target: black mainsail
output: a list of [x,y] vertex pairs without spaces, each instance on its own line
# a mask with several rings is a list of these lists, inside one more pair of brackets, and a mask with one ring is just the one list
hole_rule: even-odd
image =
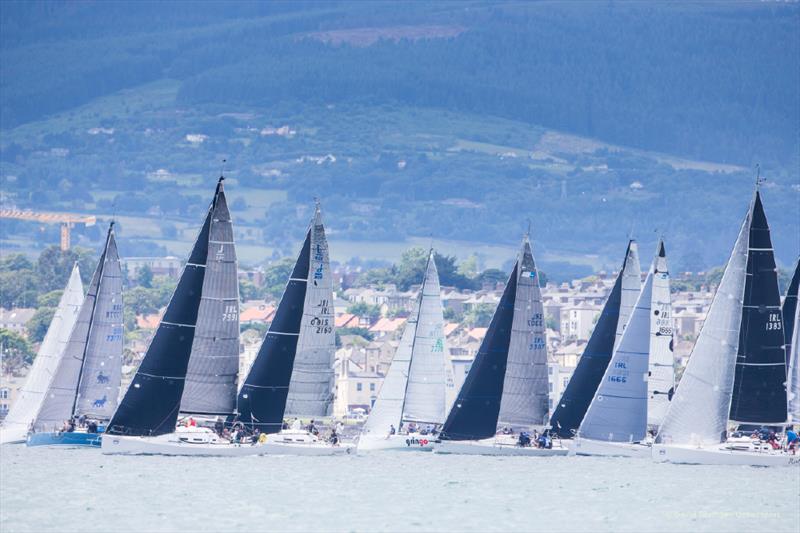
[[491,437],[495,435],[505,380],[514,315],[518,270],[520,264],[516,262],[494,315],[467,377],[442,427],[440,438],[444,440],[477,440]]
[[[633,251],[634,242],[630,240],[625,260],[594,329],[574,372],[553,413],[550,422],[553,431],[563,438],[572,438],[578,429],[593,398],[612,356],[618,331],[621,331],[620,312],[622,303],[624,278],[629,267],[635,267],[631,264],[633,257],[638,264],[638,257]],[[640,271],[637,263],[635,270]],[[623,321],[627,321],[627,317],[623,317]]]
[[781,424],[787,421],[786,366],[785,342],[776,267],[769,228],[759,193],[757,189],[751,207],[751,222],[749,228],[747,270],[733,392],[730,411],[730,420],[738,423],[755,424]]
[[238,400],[239,420],[244,423],[265,433],[275,433],[280,431],[285,411],[301,327],[307,290],[313,225],[307,233],[301,251],[285,289],[274,318],[239,393]]
[[782,305],[782,311],[784,331],[786,359],[787,373],[789,368],[792,355],[794,352],[796,358],[796,353],[797,347],[792,346],[792,337],[794,332],[795,322],[795,314],[798,303],[798,288],[800,288],[800,258],[798,258],[793,274]]
[[220,178],[212,201],[199,234],[182,272],[175,290],[145,355],[132,381],[109,424],[107,433],[140,436],[155,436],[174,432],[184,389],[184,385],[195,333],[202,293],[209,247],[209,234],[217,200],[221,193],[223,178]]

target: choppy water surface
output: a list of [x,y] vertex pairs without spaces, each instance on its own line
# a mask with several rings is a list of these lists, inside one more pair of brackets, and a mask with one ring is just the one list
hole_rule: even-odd
[[565,531],[800,531],[800,468],[705,467],[656,464],[640,460],[593,458],[552,458],[443,456],[420,453],[384,453],[367,456],[311,457],[188,458],[103,456],[98,450],[28,449],[21,445],[0,448],[0,531],[29,531],[325,531],[526,531],[530,530]]

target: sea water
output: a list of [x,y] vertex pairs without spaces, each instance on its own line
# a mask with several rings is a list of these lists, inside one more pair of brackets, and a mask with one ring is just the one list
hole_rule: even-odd
[[32,531],[88,532],[97,531],[233,531],[245,533],[260,531],[595,531],[800,531],[800,468],[766,468],[656,464],[646,460],[580,457],[488,457],[386,452],[362,456],[316,457],[277,456],[233,458],[192,458],[145,456],[105,456],[95,449],[46,449],[17,445],[0,447],[0,528],[1,532]]

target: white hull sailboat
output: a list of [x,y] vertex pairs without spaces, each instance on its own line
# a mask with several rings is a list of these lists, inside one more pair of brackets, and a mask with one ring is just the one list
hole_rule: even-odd
[[651,445],[647,443],[633,442],[635,443],[594,440],[596,439],[576,438],[572,444],[570,450],[570,456],[598,456],[621,457],[650,459],[651,455]]
[[362,435],[359,439],[357,445],[358,452],[391,451],[398,451],[429,452],[434,450],[435,436],[412,434],[397,434],[382,436]]
[[551,448],[540,448],[535,445],[520,446],[517,437],[510,435],[499,435],[495,437],[482,440],[472,440],[456,441],[446,440],[437,442],[434,452],[440,454],[480,455],[489,456],[526,456],[541,457],[564,456],[568,455],[569,449],[564,442],[558,440],[554,441]]
[[651,458],[656,462],[667,462],[681,464],[728,465],[774,467],[779,466],[800,466],[800,455],[793,455],[780,450],[763,449],[755,450],[745,450],[721,444],[710,446],[653,444]]

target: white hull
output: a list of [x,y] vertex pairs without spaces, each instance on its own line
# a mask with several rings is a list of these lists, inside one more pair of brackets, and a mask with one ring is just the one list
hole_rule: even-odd
[[357,447],[358,452],[387,451],[417,451],[428,452],[433,451],[435,437],[426,435],[425,436],[416,434],[408,435],[396,435],[398,434],[382,437],[362,436],[359,440]]
[[264,449],[264,453],[271,455],[292,455],[315,456],[346,455],[354,452],[354,446],[351,444],[346,444],[332,445],[331,443],[320,440],[315,436],[303,430],[284,430],[276,434],[269,435],[266,442],[259,446]]
[[437,454],[487,455],[500,456],[534,456],[539,457],[564,456],[568,454],[569,448],[562,446],[555,446],[549,449],[532,446],[522,447],[512,443],[502,442],[493,438],[479,441],[441,441],[436,443],[434,450]]
[[728,448],[724,445],[709,447],[702,447],[687,445],[673,445],[653,444],[652,449],[652,459],[657,462],[666,462],[682,464],[727,465],[760,466],[800,466],[800,455],[793,455],[778,451],[757,451],[735,450]]
[[606,456],[621,457],[642,458],[646,459],[651,457],[652,453],[650,445],[638,443],[614,442],[578,438],[573,441],[570,451],[571,456],[577,455],[584,456]]
[[150,455],[188,456],[241,456],[262,455],[267,453],[263,444],[235,444],[222,442],[218,443],[194,443],[175,440],[175,433],[156,437],[136,437],[109,435],[105,435],[102,441],[101,449],[103,454]]

